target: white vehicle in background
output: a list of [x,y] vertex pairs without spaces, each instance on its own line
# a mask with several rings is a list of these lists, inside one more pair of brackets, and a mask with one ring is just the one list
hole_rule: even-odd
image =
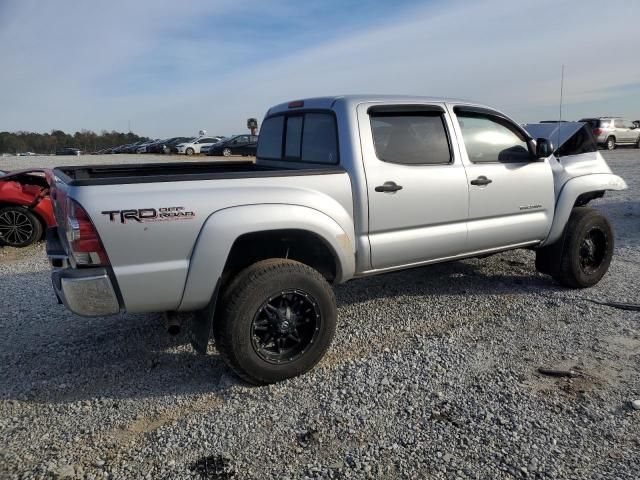
[[218,142],[220,140],[216,137],[199,137],[191,141],[183,143],[177,145],[177,153],[180,154],[192,155],[201,153],[201,149],[204,147],[208,147]]

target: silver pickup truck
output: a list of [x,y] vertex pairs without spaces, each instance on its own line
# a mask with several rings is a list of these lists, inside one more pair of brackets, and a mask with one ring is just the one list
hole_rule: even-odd
[[233,370],[247,381],[263,385],[300,374],[315,366],[328,349],[336,328],[336,304],[330,285],[369,275],[522,248],[536,250],[536,268],[568,287],[589,287],[602,279],[612,258],[614,237],[610,224],[601,213],[584,205],[608,191],[626,189],[625,181],[613,174],[595,148],[558,160],[549,139],[534,139],[520,126],[500,111],[471,102],[425,97],[375,96],[341,96],[299,100],[275,106],[266,113],[260,133],[256,162],[199,163],[58,167],[52,172],[51,191],[58,228],[48,231],[47,246],[54,289],[60,301],[78,315],[101,316],[129,312],[167,312],[172,319],[192,311],[191,339],[196,351],[205,352],[212,331],[216,346]]

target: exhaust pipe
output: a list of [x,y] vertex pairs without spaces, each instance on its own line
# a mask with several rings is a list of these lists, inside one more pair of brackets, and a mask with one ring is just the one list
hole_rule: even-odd
[[181,330],[182,322],[182,317],[179,313],[175,312],[166,312],[164,315],[166,328],[168,333],[173,336],[175,336],[179,334]]

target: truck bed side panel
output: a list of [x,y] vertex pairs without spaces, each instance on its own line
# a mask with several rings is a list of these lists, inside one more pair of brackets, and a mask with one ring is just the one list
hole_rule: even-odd
[[[231,207],[268,203],[297,204],[312,208],[330,201],[339,206],[335,212],[326,212],[347,231],[353,230],[352,221],[353,210],[350,183],[347,173],[338,170],[334,173],[296,176],[275,176],[229,179],[111,185],[69,186],[67,192],[87,210],[99,233],[114,271],[127,311],[132,312],[173,310],[179,307],[184,289],[192,253],[203,224],[212,213]],[[213,286],[217,279],[211,278]]]

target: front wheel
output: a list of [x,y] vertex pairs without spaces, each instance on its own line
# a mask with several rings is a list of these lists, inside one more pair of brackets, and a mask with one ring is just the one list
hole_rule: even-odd
[[191,148],[187,148],[185,152],[187,154],[185,155],[191,156],[195,154],[194,149],[190,147]]
[[635,148],[638,149],[640,149],[640,136],[639,136],[635,144]]
[[552,276],[563,285],[573,288],[584,288],[592,286],[598,283],[608,270],[613,255],[614,245],[613,230],[607,218],[595,209],[584,207],[574,208],[567,224],[563,247],[558,268]]
[[223,156],[227,157],[231,156],[231,152],[232,153],[230,148],[224,148],[222,154],[223,152]]
[[29,210],[21,206],[9,206],[4,208],[0,209],[0,244],[4,244],[10,246],[18,248],[29,246],[37,241],[42,237],[43,227],[39,219]]
[[254,384],[269,384],[305,373],[316,365],[328,350],[335,332],[337,316],[335,298],[331,287],[319,272],[299,262],[283,259],[270,259],[255,263],[244,270],[230,283],[223,295],[220,317],[215,319],[214,332],[216,347],[229,366],[243,379]]

